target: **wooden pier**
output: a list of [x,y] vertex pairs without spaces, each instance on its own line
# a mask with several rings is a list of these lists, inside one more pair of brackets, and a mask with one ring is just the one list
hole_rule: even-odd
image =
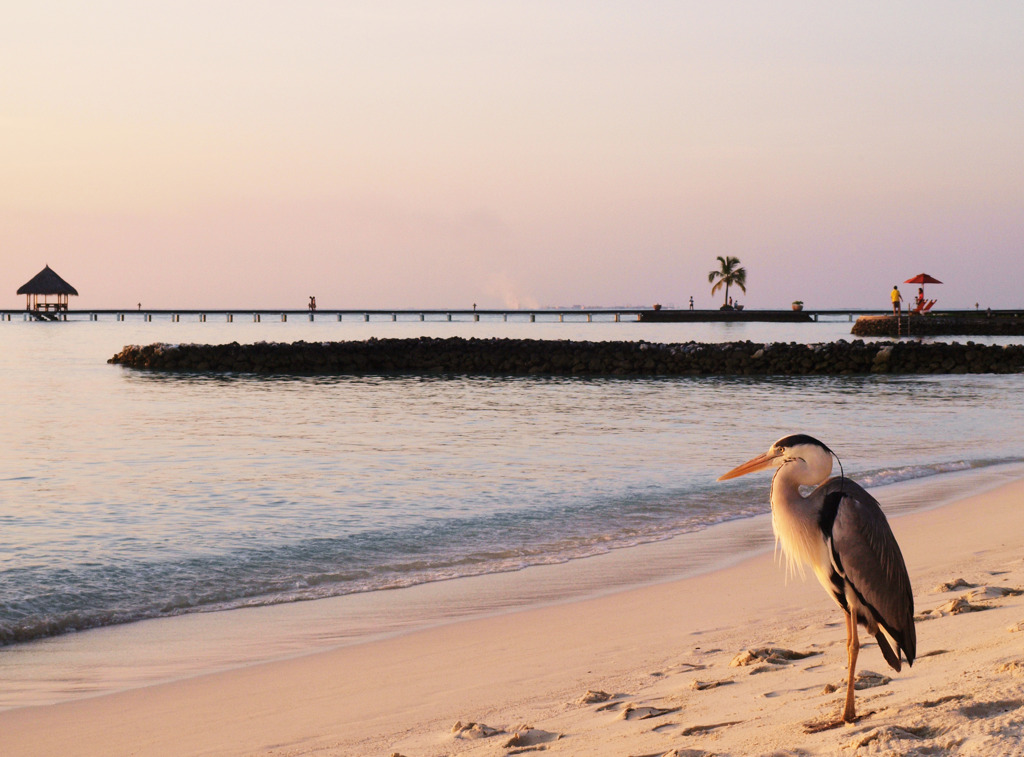
[[96,321],[103,320],[151,322],[155,320],[204,322],[215,321],[287,322],[291,320],[379,322],[383,321],[462,322],[482,320],[512,322],[642,322],[646,323],[719,322],[814,322],[823,317],[833,318],[846,317],[851,323],[857,316],[884,314],[878,310],[674,310],[646,308],[545,308],[510,310],[488,309],[319,309],[315,311],[277,309],[212,308],[208,309],[89,309],[43,312],[32,310],[0,310],[0,320]]

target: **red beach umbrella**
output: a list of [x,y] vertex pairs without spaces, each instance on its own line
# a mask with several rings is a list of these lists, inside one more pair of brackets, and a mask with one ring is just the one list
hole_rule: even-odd
[[921,273],[907,280],[903,283],[917,284],[921,285],[921,302],[919,302],[915,305],[919,308],[924,304],[923,285],[926,284],[941,284],[944,283],[926,273]]
[[921,273],[907,280],[903,283],[922,284],[942,284],[943,282],[925,273]]

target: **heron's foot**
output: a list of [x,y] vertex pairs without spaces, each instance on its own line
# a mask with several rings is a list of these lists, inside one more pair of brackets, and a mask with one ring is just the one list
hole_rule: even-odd
[[803,729],[805,733],[810,734],[818,733],[834,729],[847,724],[840,718],[828,718],[826,719],[811,721],[804,723]]
[[874,711],[870,711],[857,716],[856,715],[851,719],[847,720],[845,711],[842,717],[835,717],[806,722],[803,727],[804,733],[811,734],[827,731],[856,723],[874,714]]

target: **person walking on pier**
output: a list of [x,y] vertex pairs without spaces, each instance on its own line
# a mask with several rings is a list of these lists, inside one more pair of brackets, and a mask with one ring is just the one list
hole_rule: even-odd
[[891,294],[891,299],[893,311],[893,315],[898,317],[901,313],[901,303],[903,299],[897,285],[894,285]]

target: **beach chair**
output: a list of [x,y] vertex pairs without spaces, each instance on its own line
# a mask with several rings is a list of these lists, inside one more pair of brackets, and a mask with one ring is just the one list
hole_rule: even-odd
[[923,314],[924,313],[928,313],[937,301],[936,299],[931,299],[927,303],[923,303],[919,312]]

